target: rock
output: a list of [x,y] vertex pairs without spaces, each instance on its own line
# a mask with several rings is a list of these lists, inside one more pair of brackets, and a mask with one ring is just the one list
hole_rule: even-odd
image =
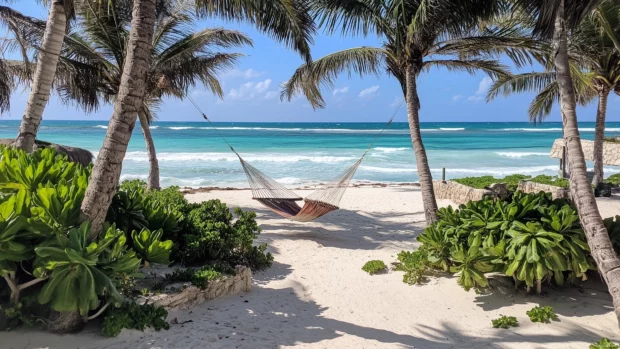
[[491,191],[499,198],[503,200],[507,198],[509,196],[509,192],[506,183],[493,183],[487,188]]
[[547,192],[552,194],[552,199],[570,199],[570,192],[568,189],[556,186],[531,182],[527,181],[521,181],[516,189],[528,193],[532,193]]
[[464,204],[470,201],[477,201],[481,200],[485,197],[497,197],[496,193],[488,189],[476,189],[456,182],[435,180],[433,184],[436,198],[449,200],[457,204]]

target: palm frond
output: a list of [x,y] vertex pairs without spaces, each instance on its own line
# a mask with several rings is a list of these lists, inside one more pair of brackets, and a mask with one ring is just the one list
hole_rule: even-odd
[[509,75],[508,67],[495,60],[475,59],[471,59],[467,60],[435,60],[425,61],[423,64],[423,71],[427,71],[433,68],[444,68],[450,71],[464,71],[472,75],[477,72],[481,71],[493,78]]
[[232,1],[212,0],[195,0],[196,8],[199,15],[210,17],[218,17],[228,20],[251,22],[261,31],[298,52],[307,62],[311,60],[310,46],[313,42],[313,36],[316,32],[314,21],[310,13],[310,0],[236,0]]
[[[544,38],[551,38],[553,35],[556,15],[560,5],[561,1],[537,0],[515,0],[515,4],[523,11],[534,19],[534,23],[533,33]],[[584,17],[592,11],[602,0],[564,0],[564,4],[565,22],[568,29],[572,29],[576,27]]]
[[281,100],[290,100],[296,93],[303,93],[314,108],[324,108],[325,102],[320,91],[321,85],[332,88],[335,80],[340,73],[345,72],[351,77],[354,74],[361,76],[372,74],[378,75],[387,55],[386,51],[380,48],[366,47],[361,47],[344,50],[334,53],[309,63],[307,63],[298,68],[290,79],[282,85]]
[[499,95],[508,96],[515,93],[534,92],[541,91],[551,84],[555,83],[555,72],[533,72],[514,75],[507,75],[500,77],[494,81],[489,90],[486,99],[488,103],[493,100]]

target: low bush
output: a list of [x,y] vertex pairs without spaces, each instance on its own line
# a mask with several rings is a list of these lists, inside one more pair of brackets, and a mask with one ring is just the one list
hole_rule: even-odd
[[526,312],[526,313],[532,322],[546,323],[550,323],[552,321],[558,321],[559,319],[554,311],[553,307],[549,306],[545,306],[541,307],[537,306],[530,310]]
[[606,338],[602,338],[601,340],[597,342],[590,345],[588,349],[620,349],[620,346],[612,342],[608,339]]
[[367,262],[366,262],[362,268],[362,270],[366,272],[371,275],[377,274],[382,272],[386,270],[388,268],[387,267],[383,261],[379,260],[372,260]]
[[457,179],[453,179],[455,182],[475,188],[479,189],[483,189],[488,187],[494,183],[507,183],[507,189],[511,192],[516,191],[519,183],[522,180],[530,179],[531,176],[519,174],[514,174],[501,178],[496,178],[492,176],[468,177]]
[[255,220],[256,216],[255,212],[245,212],[238,208],[234,210],[237,219],[233,221],[234,217],[226,205],[218,200],[210,200],[192,209],[187,216],[186,231],[176,250],[176,255],[183,264],[187,266],[211,264],[213,262],[225,263],[234,268],[235,265],[245,265],[254,270],[261,270],[271,266],[273,259],[272,255],[266,252],[267,245],[253,246],[254,242],[261,230]]
[[108,310],[104,318],[103,325],[101,331],[102,335],[110,337],[115,337],[119,335],[123,329],[134,329],[143,331],[147,328],[152,328],[157,331],[169,329],[169,325],[166,320],[168,313],[164,308],[155,306],[151,304],[140,305],[130,302],[126,302],[117,308],[112,308]]
[[563,188],[567,188],[569,187],[569,183],[568,179],[561,178],[554,176],[543,175],[539,175],[528,180],[535,183],[543,184],[560,187]]
[[142,258],[144,265],[148,267],[150,263],[169,264],[169,258],[171,250],[173,244],[171,240],[161,241],[163,233],[162,229],[155,231],[151,231],[144,227],[138,234],[135,230],[132,234],[132,239],[135,252]]
[[614,186],[615,187],[619,187],[620,185],[620,173],[617,173],[610,176],[606,179],[605,178],[605,182],[610,184]]
[[485,288],[488,284],[485,274],[491,272],[500,272],[526,284],[528,289],[534,287],[541,293],[543,281],[552,280],[558,285],[586,279],[586,272],[595,268],[576,210],[564,200],[552,200],[549,194],[525,194],[517,191],[509,201],[487,199],[462,205],[456,210],[450,207],[439,209],[437,222],[427,227],[417,239],[424,245],[414,253],[403,252],[398,256],[400,263],[396,268],[405,272],[404,282],[419,283],[430,268],[457,274],[459,283],[465,290]]
[[517,317],[502,315],[500,318],[492,320],[493,329],[494,328],[498,328],[507,329],[511,327],[516,327],[518,326],[518,322],[516,318]]

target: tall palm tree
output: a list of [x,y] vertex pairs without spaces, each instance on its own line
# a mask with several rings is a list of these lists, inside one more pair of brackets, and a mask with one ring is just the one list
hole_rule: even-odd
[[394,0],[313,0],[312,5],[316,16],[330,34],[340,30],[345,34],[362,34],[375,33],[383,42],[382,47],[359,47],[336,52],[301,66],[283,86],[282,97],[290,100],[295,93],[303,93],[314,107],[324,107],[325,103],[321,95],[321,84],[331,88],[335,79],[341,72],[355,73],[361,75],[378,74],[384,69],[400,83],[408,109],[408,120],[421,188],[426,220],[429,224],[437,220],[437,204],[435,198],[431,173],[421,135],[419,114],[420,104],[417,89],[417,77],[435,67],[464,71],[472,74],[481,71],[493,77],[506,74],[506,67],[492,57],[504,51],[519,65],[529,61],[528,49],[536,49],[536,41],[521,36],[519,27],[505,28],[489,27],[481,29],[479,25],[481,21],[489,21],[502,13],[503,7],[497,1],[423,0],[408,1]]
[[[597,98],[598,102],[594,143],[594,175],[593,184],[597,185],[603,181],[603,147],[607,100],[610,92],[615,91],[620,92],[620,51],[617,51],[613,42],[615,37],[620,38],[620,6],[612,1],[606,1],[599,6],[595,12],[585,18],[573,32],[572,36],[568,38],[568,49],[571,74],[575,88],[578,103],[585,106]],[[547,118],[551,111],[553,104],[559,101],[559,93],[552,59],[548,59],[541,63],[545,66],[546,71],[503,76],[495,81],[488,91],[487,100],[492,100],[500,94],[508,95],[512,93],[531,92],[538,92],[529,107],[529,117],[532,122],[539,122]],[[605,30],[600,23],[601,18],[606,21],[609,30]]]
[[50,8],[44,34],[39,51],[37,55],[37,63],[36,68],[30,89],[30,93],[15,142],[15,146],[29,152],[33,149],[34,143],[42,117],[44,109],[49,99],[58,63],[59,57],[68,23],[67,19],[73,15],[73,0],[51,0],[49,3]]
[[620,260],[615,253],[607,231],[604,225],[590,184],[587,178],[587,170],[579,133],[576,110],[576,93],[570,73],[570,69],[567,40],[569,31],[577,27],[581,20],[599,4],[599,0],[517,0],[517,4],[535,20],[534,34],[546,39],[550,39],[553,45],[554,61],[560,99],[565,145],[567,149],[570,174],[570,188],[573,200],[577,208],[581,223],[584,228],[591,252],[612,296],[616,315],[620,323]]
[[[154,143],[149,126],[154,119],[159,105],[164,97],[184,98],[189,92],[199,82],[219,97],[224,95],[216,74],[224,69],[234,66],[241,54],[213,52],[214,48],[227,48],[244,45],[252,45],[251,39],[237,31],[215,28],[192,31],[196,17],[192,13],[191,3],[185,0],[160,2],[157,3],[152,55],[146,83],[145,97],[137,116],[139,120],[145,140],[149,164],[149,174],[147,185],[149,189],[160,189],[159,168]],[[120,88],[122,67],[127,55],[126,44],[130,18],[130,0],[116,1],[104,14],[89,5],[79,9],[80,19],[77,30],[68,35],[62,57],[73,67],[100,73],[85,85],[80,75],[74,74],[63,79],[57,85],[63,100],[69,102],[75,101],[89,111],[98,107],[98,98],[112,104]]]
[[[112,198],[119,181],[122,164],[136,119],[142,106],[148,83],[147,77],[150,64],[156,8],[154,0],[134,0],[127,52],[127,58],[124,64],[119,89],[114,105],[114,110],[103,145],[93,170],[81,209],[83,218],[91,221],[93,226],[91,239],[99,234]],[[299,52],[306,61],[310,59],[310,45],[315,29],[313,20],[309,13],[308,0],[197,0],[196,9],[199,14],[206,17],[215,16],[238,21],[247,21],[253,24],[260,30]]]

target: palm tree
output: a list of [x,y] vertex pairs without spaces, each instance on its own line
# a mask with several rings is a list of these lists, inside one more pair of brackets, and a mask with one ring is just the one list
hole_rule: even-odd
[[43,112],[49,98],[55,76],[60,53],[68,23],[67,18],[73,15],[73,0],[51,0],[49,13],[45,31],[37,57],[37,64],[31,86],[30,94],[15,143],[15,146],[29,152],[33,150],[34,143],[42,117]]
[[330,34],[340,29],[345,34],[361,34],[376,33],[383,42],[382,47],[358,47],[337,52],[301,66],[283,87],[282,98],[290,99],[297,93],[303,93],[315,108],[325,107],[320,89],[322,85],[333,87],[334,80],[340,72],[355,73],[361,75],[378,74],[384,69],[400,83],[408,108],[408,121],[416,160],[427,224],[436,221],[437,204],[435,198],[431,173],[420,131],[419,111],[420,105],[417,89],[417,79],[420,74],[434,68],[465,71],[472,74],[480,70],[494,78],[506,74],[506,67],[491,57],[504,51],[519,65],[529,61],[529,55],[525,48],[535,49],[536,41],[521,36],[519,27],[504,28],[490,27],[480,29],[480,21],[488,21],[502,13],[503,7],[495,1],[474,0],[470,1],[448,0],[388,1],[366,0],[313,0],[314,13]]
[[[594,146],[594,177],[593,182],[595,186],[603,181],[603,147],[607,100],[610,92],[615,91],[620,92],[620,52],[615,49],[614,41],[609,35],[613,35],[620,38],[620,22],[617,18],[620,14],[620,6],[611,1],[607,1],[599,6],[596,12],[586,17],[575,30],[569,40],[568,48],[571,74],[577,97],[577,104],[586,105],[598,98]],[[500,94],[506,95],[530,91],[538,92],[529,108],[529,116],[531,121],[536,123],[545,120],[551,112],[552,107],[559,99],[559,93],[554,71],[553,60],[547,59],[541,63],[546,67],[546,71],[504,76],[496,80],[488,91],[487,100],[492,100]],[[600,18],[606,21],[609,31],[605,31],[600,24]]]
[[[188,0],[157,2],[152,55],[146,84],[145,97],[137,116],[140,122],[145,141],[149,163],[148,189],[160,189],[159,168],[154,143],[149,126],[154,119],[159,105],[165,97],[184,98],[189,92],[199,82],[219,97],[224,95],[216,74],[224,69],[234,66],[241,54],[213,52],[212,47],[225,48],[252,44],[251,39],[239,32],[219,28],[202,30],[195,32],[191,31],[195,19]],[[80,21],[77,30],[67,36],[63,53],[66,62],[71,65],[73,71],[80,69],[99,73],[97,77],[84,84],[82,78],[77,74],[69,75],[56,84],[65,103],[75,101],[89,111],[98,107],[98,98],[112,104],[118,93],[123,63],[126,59],[126,42],[130,17],[128,1],[117,1],[103,13],[89,6],[80,9]]]
[[616,316],[620,323],[620,260],[615,253],[599,212],[592,188],[587,178],[587,170],[579,133],[576,110],[576,93],[570,73],[570,69],[567,38],[569,30],[576,28],[582,19],[596,7],[600,1],[596,0],[517,0],[517,4],[535,20],[534,34],[545,39],[550,39],[553,45],[554,61],[562,114],[565,145],[567,149],[570,174],[570,190],[579,214],[581,223],[584,228],[590,249],[600,272],[607,284],[613,299]]
[[[127,50],[127,57],[124,64],[117,96],[114,105],[114,110],[103,145],[92,173],[82,206],[82,218],[91,221],[93,226],[91,238],[96,237],[100,231],[120,177],[121,168],[129,140],[144,99],[147,88],[153,38],[156,5],[154,0],[134,0]],[[257,26],[262,31],[299,52],[306,60],[310,59],[310,44],[315,30],[313,21],[308,12],[308,0],[197,0],[196,7],[198,14],[204,16],[216,16],[231,20],[247,21]]]

